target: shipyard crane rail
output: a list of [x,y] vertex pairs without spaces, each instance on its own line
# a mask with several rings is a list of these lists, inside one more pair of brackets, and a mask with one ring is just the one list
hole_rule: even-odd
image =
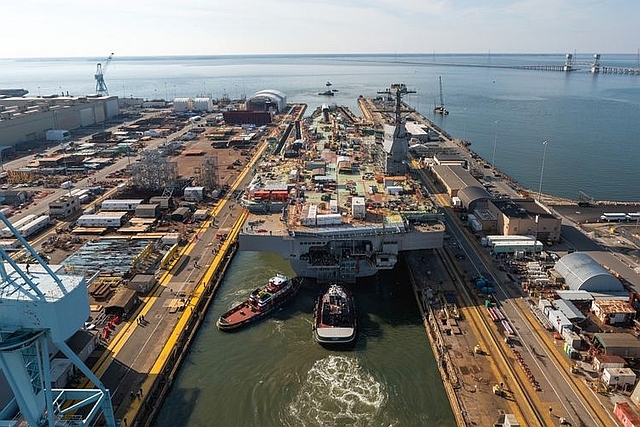
[[96,94],[100,95],[104,95],[109,96],[108,90],[106,84],[104,80],[104,75],[113,57],[114,53],[111,53],[103,63],[97,63],[96,70],[94,77],[96,81]]

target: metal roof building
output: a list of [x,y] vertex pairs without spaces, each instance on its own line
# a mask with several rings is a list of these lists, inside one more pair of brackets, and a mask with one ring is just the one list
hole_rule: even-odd
[[633,335],[629,333],[595,333],[594,338],[605,351],[605,354],[610,355],[615,355],[627,358],[636,358],[640,357],[640,341]]
[[556,263],[554,268],[565,278],[565,281],[570,290],[583,290],[597,292],[619,292],[624,290],[622,283],[586,253],[576,252],[564,256]]
[[578,322],[584,320],[585,318],[584,314],[572,303],[569,301],[561,300],[563,299],[559,299],[551,302],[554,307],[559,310],[571,321],[576,321]]
[[485,188],[479,185],[474,185],[461,188],[458,192],[457,198],[459,197],[463,206],[469,210],[475,210],[476,206],[478,202],[490,200],[492,199],[492,195],[488,193]]
[[449,194],[454,197],[460,189],[470,186],[475,186],[479,185],[479,181],[472,176],[466,169],[459,165],[435,165],[431,167],[433,172],[447,189],[451,193],[453,190],[456,194]]
[[267,106],[276,105],[278,113],[282,113],[286,111],[287,103],[286,95],[280,91],[272,89],[265,89],[267,90],[262,90],[255,93],[247,100],[247,109],[252,110],[261,109],[268,110]]

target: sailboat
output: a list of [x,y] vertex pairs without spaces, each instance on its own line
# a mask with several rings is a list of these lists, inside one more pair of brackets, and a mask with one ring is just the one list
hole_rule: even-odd
[[449,112],[445,107],[443,97],[442,83],[442,79],[440,75],[439,78],[439,87],[440,105],[436,105],[434,108],[434,113],[439,114],[445,115],[449,114]]

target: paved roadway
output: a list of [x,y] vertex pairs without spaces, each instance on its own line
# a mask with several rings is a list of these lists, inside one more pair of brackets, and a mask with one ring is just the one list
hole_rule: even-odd
[[[151,373],[161,372],[163,367],[158,367],[158,362],[166,362],[167,355],[161,356],[165,352],[174,351],[175,341],[171,338],[182,316],[187,318],[190,314],[190,299],[195,298],[204,275],[218,267],[218,249],[221,245],[221,240],[215,235],[229,233],[229,240],[233,238],[232,229],[237,233],[244,219],[242,209],[233,199],[223,198],[213,211],[213,218],[204,222],[189,243],[149,297],[145,298],[141,308],[126,324],[108,347],[103,357],[97,364],[97,374],[111,392],[116,417],[122,419],[127,418],[130,423],[138,412],[144,400],[136,397],[135,392],[151,388],[150,381],[157,379]],[[251,181],[254,161],[248,164],[227,193],[227,197],[231,196],[235,188],[243,188]],[[258,158],[267,145],[263,144],[253,159]],[[188,306],[186,311],[175,310],[184,303]],[[137,320],[140,315],[144,316],[145,321],[140,324]]]

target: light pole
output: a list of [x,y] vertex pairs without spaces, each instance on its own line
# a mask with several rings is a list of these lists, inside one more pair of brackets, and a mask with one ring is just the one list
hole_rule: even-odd
[[541,167],[540,178],[538,196],[538,202],[542,201],[541,200],[541,193],[542,189],[543,177],[545,162],[546,155],[548,143],[547,139],[542,142],[544,147],[543,154]]
[[498,131],[498,120],[496,120],[495,123],[495,132],[494,143],[492,161],[492,165],[495,169],[495,158],[497,145]]

